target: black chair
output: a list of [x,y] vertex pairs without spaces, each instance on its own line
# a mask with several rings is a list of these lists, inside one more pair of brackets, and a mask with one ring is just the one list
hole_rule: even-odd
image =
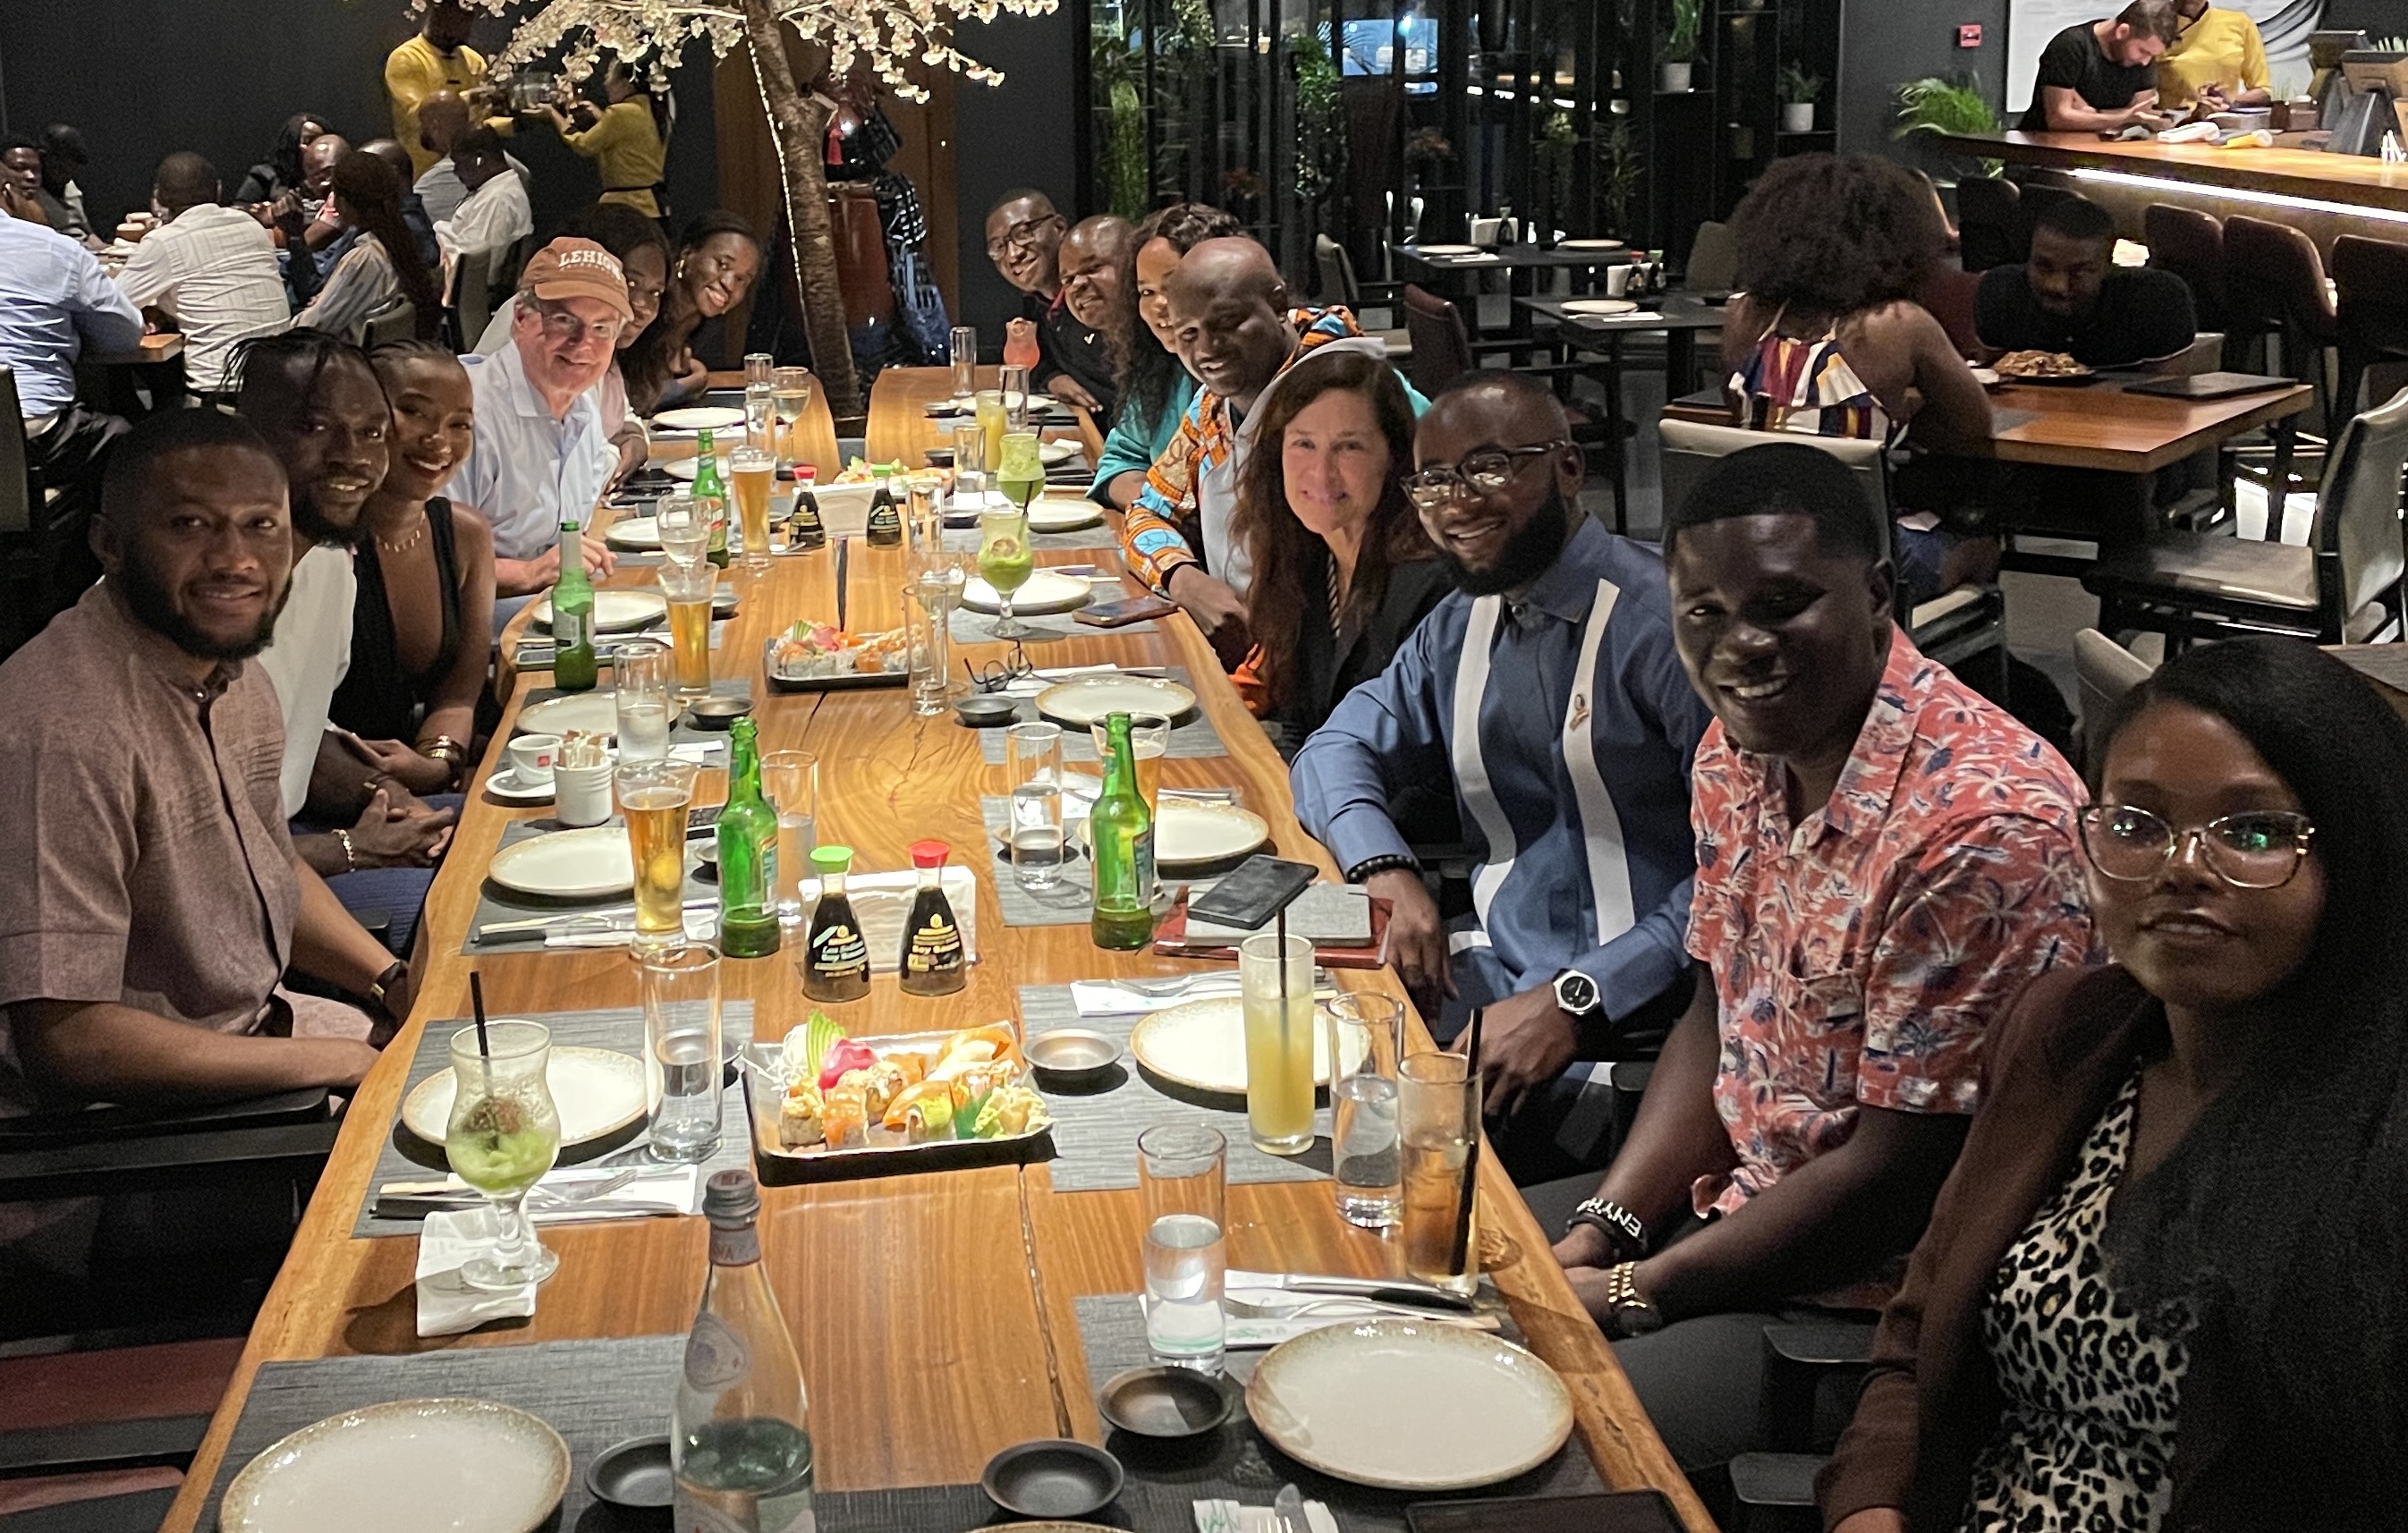
[[2332,243],[2330,269],[2336,290],[2339,368],[2333,406],[2344,418],[2358,411],[2360,391],[2370,367],[2385,364],[2408,364],[2408,244],[2343,235]]
[[1358,282],[1351,256],[1342,244],[1325,234],[1315,236],[1315,255],[1322,280],[1323,302],[1341,304],[1354,313],[1368,334],[1377,335],[1385,344],[1390,360],[1401,365],[1411,354],[1412,347],[1410,332],[1404,328],[1372,329],[1367,316],[1370,306],[1392,313],[1398,294],[1398,284],[1378,284],[1376,293]]
[[2020,235],[2017,216],[2021,194],[2015,183],[1995,177],[1978,177],[1963,179],[1956,184],[1960,264],[1969,274],[2023,261],[2028,251],[2028,234]]
[[[2240,347],[2247,337],[2233,337],[2227,310],[2226,263],[2222,224],[2214,217],[2196,209],[2163,204],[2151,204],[2143,211],[2143,236],[2149,251],[2149,265],[2179,276],[2190,291],[2198,330],[2225,332],[2229,345]],[[2241,359],[2235,350],[2227,365],[2237,366]]]
[[2334,301],[2316,246],[2304,233],[2288,225],[2236,215],[2224,222],[2225,291],[2229,323],[2246,333],[2280,336],[2284,370],[2291,377],[2312,383],[2325,400],[2327,437],[2335,436],[2348,412],[2341,409],[2338,393],[2329,388],[2326,356],[2337,348],[2341,337]]

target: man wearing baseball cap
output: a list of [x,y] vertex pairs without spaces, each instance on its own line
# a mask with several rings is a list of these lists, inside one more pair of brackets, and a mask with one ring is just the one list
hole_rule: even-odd
[[[608,370],[621,329],[633,322],[624,271],[617,258],[593,240],[563,236],[529,259],[521,280],[509,345],[494,356],[464,355],[475,394],[475,444],[447,486],[446,494],[482,512],[493,527],[498,596],[527,596],[551,587],[558,574],[560,523],[568,517],[584,522],[617,463],[590,393]],[[590,573],[607,575],[614,560],[601,540],[587,535],[581,552]],[[497,606],[497,625],[521,603]]]

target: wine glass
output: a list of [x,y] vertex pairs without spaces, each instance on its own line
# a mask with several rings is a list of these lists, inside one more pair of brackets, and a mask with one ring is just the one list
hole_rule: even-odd
[[1038,631],[1013,618],[1010,596],[1028,582],[1034,571],[1025,510],[1018,506],[982,513],[977,566],[979,573],[997,594],[999,617],[992,631],[997,638],[1021,638]]
[[562,1130],[546,1079],[552,1038],[544,1025],[525,1021],[498,1021],[485,1025],[485,1048],[480,1050],[479,1029],[473,1026],[455,1032],[449,1044],[455,1084],[453,1107],[447,1123],[445,1146],[452,1171],[494,1203],[499,1233],[493,1249],[467,1261],[459,1271],[468,1287],[505,1292],[545,1281],[558,1269],[559,1257],[538,1241],[522,1207],[527,1191],[555,1165]]

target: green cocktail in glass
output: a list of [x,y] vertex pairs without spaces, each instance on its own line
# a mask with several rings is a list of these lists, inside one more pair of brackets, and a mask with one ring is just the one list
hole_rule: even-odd
[[1004,436],[1000,464],[996,472],[997,487],[1003,494],[1024,512],[1042,488],[1045,480],[1039,438],[1034,433],[1010,433]]
[[500,1230],[492,1251],[470,1259],[460,1270],[461,1281],[472,1287],[506,1292],[546,1280],[558,1268],[558,1256],[537,1241],[522,1207],[525,1195],[554,1165],[561,1143],[561,1124],[546,1081],[551,1042],[548,1028],[529,1022],[497,1021],[485,1027],[487,1048],[480,1051],[478,1028],[464,1028],[450,1040],[455,1098],[446,1125],[445,1150],[452,1171],[494,1203]]
[[980,518],[981,540],[977,559],[978,573],[996,591],[998,600],[998,619],[992,632],[999,638],[1022,638],[1037,632],[1012,616],[1011,596],[1029,581],[1035,570],[1025,509],[1015,508],[983,512]]

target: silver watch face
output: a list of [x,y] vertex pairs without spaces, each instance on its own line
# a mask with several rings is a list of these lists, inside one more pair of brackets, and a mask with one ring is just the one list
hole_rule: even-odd
[[1558,1005],[1562,1010],[1574,1014],[1584,1014],[1595,1010],[1598,1003],[1598,990],[1594,981],[1584,974],[1575,970],[1559,975],[1553,983]]

